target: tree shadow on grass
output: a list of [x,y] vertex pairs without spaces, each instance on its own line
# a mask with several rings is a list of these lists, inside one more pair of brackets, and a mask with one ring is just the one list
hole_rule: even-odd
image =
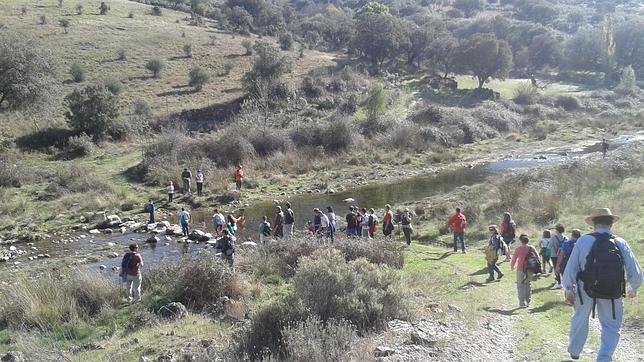
[[552,288],[554,285],[554,283],[548,286],[537,288],[533,289],[532,292],[534,294],[539,293],[543,291],[552,290]]
[[150,75],[145,75],[141,76],[136,76],[130,77],[129,76],[128,81],[133,81],[137,80],[144,81],[149,79],[153,79],[154,77]]
[[437,257],[431,257],[422,259],[425,260],[431,260],[435,261],[442,260],[448,257],[453,254],[450,252],[444,252],[443,254]]
[[558,306],[566,306],[566,304],[562,301],[549,301],[538,307],[530,309],[529,313],[533,314],[534,313],[539,313],[547,311],[554,308]]
[[160,93],[157,94],[158,97],[171,96],[177,96],[193,94],[199,92],[195,89],[191,88],[190,89],[178,90],[173,90]]
[[484,275],[488,274],[488,268],[486,267],[483,268],[473,273],[467,275],[472,276]]
[[468,287],[484,287],[488,286],[489,283],[485,283],[474,281],[469,281],[461,286],[459,289],[464,290],[468,289]]
[[170,61],[174,61],[179,60],[192,58],[189,56],[184,55],[182,56],[173,56],[167,59]]
[[483,309],[487,312],[499,314],[508,316],[513,315],[514,315],[516,311],[520,309],[519,307],[516,307],[512,309],[501,309],[486,307]]

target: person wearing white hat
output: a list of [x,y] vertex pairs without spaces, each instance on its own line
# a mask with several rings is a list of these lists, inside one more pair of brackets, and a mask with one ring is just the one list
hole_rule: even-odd
[[571,358],[577,360],[582,352],[588,334],[590,312],[594,316],[597,308],[601,327],[601,341],[596,361],[610,361],[619,341],[624,309],[623,297],[634,298],[643,280],[641,268],[626,240],[611,234],[611,226],[620,218],[607,208],[597,209],[584,220],[593,227],[596,233],[585,235],[578,239],[567,263],[563,277],[563,286],[566,292],[565,297],[567,303],[574,305],[574,314],[571,321],[568,350]]

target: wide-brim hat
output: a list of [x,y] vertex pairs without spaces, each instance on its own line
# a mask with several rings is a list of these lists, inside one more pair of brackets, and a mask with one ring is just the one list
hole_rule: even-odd
[[598,217],[611,217],[613,222],[617,221],[620,217],[616,215],[613,214],[609,208],[600,208],[593,210],[592,214],[589,216],[585,218],[586,223],[590,225],[594,225],[594,221],[593,220]]

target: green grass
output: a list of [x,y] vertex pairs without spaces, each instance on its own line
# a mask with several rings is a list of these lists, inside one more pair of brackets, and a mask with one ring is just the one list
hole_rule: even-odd
[[[552,276],[544,277],[531,284],[533,292],[531,306],[526,309],[518,309],[515,272],[510,272],[509,263],[503,262],[499,266],[505,277],[500,281],[486,283],[487,270],[482,248],[470,248],[468,254],[452,253],[450,249],[414,244],[406,252],[406,263],[404,269],[407,283],[420,290],[433,302],[439,303],[446,311],[446,304],[454,304],[463,310],[462,318],[470,328],[478,328],[480,319],[485,315],[500,318],[509,315],[519,316],[510,320],[514,322],[512,331],[504,331],[512,334],[512,339],[519,341],[515,355],[520,359],[548,361],[565,359],[569,324],[573,308],[564,304],[562,290],[553,289],[554,281]],[[591,330],[586,347],[597,351],[599,341],[597,332]],[[588,356],[581,359],[589,362]],[[627,309],[633,306],[627,302]]]
[[[500,93],[501,97],[506,99],[510,99],[514,97],[514,92],[520,85],[530,81],[530,79],[513,78],[504,80],[493,79],[484,85],[485,88],[488,88]],[[556,95],[574,93],[581,91],[580,87],[568,84],[558,83],[559,82],[549,84],[539,93],[546,95]],[[478,83],[475,77],[462,75],[456,77],[459,89],[474,89],[478,87]]]

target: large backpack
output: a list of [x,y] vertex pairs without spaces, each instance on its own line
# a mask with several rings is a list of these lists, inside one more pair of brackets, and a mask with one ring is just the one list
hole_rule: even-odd
[[565,268],[574,248],[577,240],[568,240],[570,246],[569,250],[564,253],[560,268],[560,273],[563,275]]
[[288,208],[285,214],[284,224],[285,224],[289,225],[294,223],[294,214],[293,210],[289,209]]
[[535,274],[540,274],[542,269],[541,261],[538,254],[534,248],[531,246],[524,262],[525,272],[531,272]]
[[[614,300],[625,296],[625,288],[624,257],[615,240],[615,236],[605,233],[592,233],[591,236],[595,237],[595,241],[587,257],[585,266],[579,277],[584,283],[584,290],[588,296],[593,299],[593,303],[592,314],[594,319],[595,311],[596,299],[610,299],[612,303],[613,318],[615,319],[615,311]],[[580,293],[580,301],[583,305],[583,301]]]
[[132,265],[132,262],[134,253],[128,252],[123,256],[122,260],[121,265],[120,275],[124,280],[127,275]]

